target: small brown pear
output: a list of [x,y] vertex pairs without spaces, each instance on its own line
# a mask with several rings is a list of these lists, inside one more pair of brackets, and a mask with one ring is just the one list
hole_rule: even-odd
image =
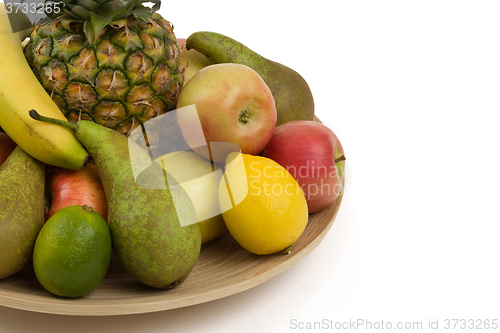
[[17,146],[0,167],[0,279],[13,275],[22,269],[31,257],[37,236],[44,224],[44,196],[45,168],[44,164],[33,158]]

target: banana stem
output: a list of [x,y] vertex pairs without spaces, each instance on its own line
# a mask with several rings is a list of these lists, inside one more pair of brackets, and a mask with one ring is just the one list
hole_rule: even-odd
[[33,109],[29,111],[29,115],[34,119],[40,121],[54,124],[63,126],[68,128],[76,132],[78,128],[76,124],[61,120],[40,115],[36,110]]

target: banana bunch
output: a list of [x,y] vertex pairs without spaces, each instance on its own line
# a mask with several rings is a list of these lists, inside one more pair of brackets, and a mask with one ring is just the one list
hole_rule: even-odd
[[61,126],[36,121],[29,116],[29,111],[34,108],[39,114],[58,119],[67,120],[36,78],[24,57],[22,50],[21,41],[25,36],[26,31],[18,33],[13,33],[4,3],[0,2],[0,127],[28,154],[46,164],[77,170],[85,166],[89,159],[89,155],[76,138],[72,131]]

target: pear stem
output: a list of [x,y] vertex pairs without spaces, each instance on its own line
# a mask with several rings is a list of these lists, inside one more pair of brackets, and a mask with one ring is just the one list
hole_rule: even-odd
[[34,119],[40,121],[54,124],[63,126],[68,128],[76,132],[78,128],[79,127],[75,124],[65,121],[58,119],[48,117],[40,115],[36,110],[33,109],[29,111],[29,115]]

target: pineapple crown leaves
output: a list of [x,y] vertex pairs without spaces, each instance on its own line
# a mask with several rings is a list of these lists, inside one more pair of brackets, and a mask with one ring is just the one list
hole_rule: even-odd
[[[46,13],[51,20],[54,20],[65,14],[66,14],[75,20],[84,21],[84,32],[88,40],[91,44],[96,41],[98,36],[105,27],[111,23],[117,21],[127,18],[132,15],[141,21],[147,21],[151,16],[155,12],[161,7],[161,0],[45,0],[45,2],[50,2],[54,3],[54,9],[50,13]],[[145,2],[155,3],[150,10],[141,4]]]

